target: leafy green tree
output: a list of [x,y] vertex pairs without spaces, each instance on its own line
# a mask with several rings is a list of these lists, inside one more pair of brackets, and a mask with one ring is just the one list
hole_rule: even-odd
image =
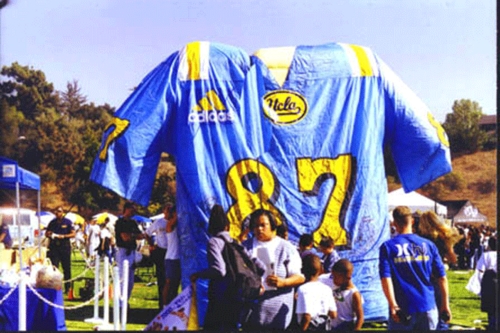
[[0,150],[2,154],[18,161],[20,165],[40,174],[43,183],[53,181],[67,202],[78,207],[98,210],[100,208],[115,209],[119,201],[119,196],[89,181],[90,172],[93,160],[97,153],[104,128],[112,117],[114,109],[108,105],[97,106],[92,103],[88,104],[76,80],[67,84],[65,92],[54,91],[52,83],[47,82],[43,72],[17,63],[2,68],[0,86],[0,119],[2,123],[0,131]]
[[9,106],[5,98],[0,98],[0,155],[9,156],[11,155],[17,143],[26,138],[19,135],[19,124],[23,122],[25,116],[14,107]]
[[54,89],[53,84],[46,81],[45,75],[42,71],[26,66],[22,66],[15,62],[10,67],[4,66],[0,74],[6,78],[0,84],[0,93],[2,97],[6,99],[9,105],[14,107],[18,110],[23,113],[25,118],[32,121],[42,114],[46,112],[50,109],[55,110],[59,102],[59,95]]
[[446,119],[443,126],[447,133],[450,143],[450,148],[453,153],[474,153],[481,149],[487,138],[485,133],[479,128],[479,121],[483,115],[482,109],[477,102],[466,99],[460,99],[462,100],[455,101],[452,108],[453,112],[446,115]]

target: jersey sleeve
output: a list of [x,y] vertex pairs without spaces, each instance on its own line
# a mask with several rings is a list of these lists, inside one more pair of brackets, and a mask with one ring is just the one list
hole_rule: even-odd
[[149,73],[119,109],[115,113],[110,123],[106,126],[103,136],[101,146],[95,159],[90,177],[91,180],[115,192],[125,198],[147,206],[153,186],[157,169],[162,151],[168,151],[168,121],[172,113],[175,102],[172,91],[174,87],[170,81],[171,72],[177,58],[175,53]]
[[449,144],[447,136],[442,126],[433,116],[427,107],[396,75],[383,61],[377,58],[380,66],[380,74],[385,90],[386,116],[386,128],[385,143],[389,145],[398,171],[399,177],[406,192],[410,192],[452,171]]

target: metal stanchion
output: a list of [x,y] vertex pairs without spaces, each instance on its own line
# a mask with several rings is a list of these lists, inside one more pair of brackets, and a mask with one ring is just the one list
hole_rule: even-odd
[[109,324],[109,259],[106,255],[104,258],[104,308],[103,319],[105,324]]
[[26,274],[24,270],[21,270],[19,273],[20,279],[18,293],[19,291],[18,318],[18,327],[19,331],[26,331],[26,325],[27,315],[26,317],[27,310],[27,306],[26,283]]
[[120,285],[120,281],[119,270],[118,266],[115,266],[113,270],[113,325],[114,323],[113,328],[116,332],[117,331],[119,330],[120,318]]
[[123,282],[122,291],[122,295],[121,299],[122,299],[121,305],[122,309],[122,325],[121,329],[124,331],[126,330],[128,303],[128,286],[129,264],[128,260],[124,260],[123,265],[123,277],[122,275]]
[[94,328],[94,330],[110,330],[113,328],[111,324],[110,326],[109,319],[109,259],[106,255],[104,258],[103,276],[104,284],[104,298],[103,319],[103,323],[100,325]]
[[95,266],[94,293],[94,315],[92,318],[88,318],[84,320],[85,322],[99,324],[103,322],[103,318],[99,318],[99,299],[98,295],[99,285],[99,263],[100,261],[98,256],[95,261]]

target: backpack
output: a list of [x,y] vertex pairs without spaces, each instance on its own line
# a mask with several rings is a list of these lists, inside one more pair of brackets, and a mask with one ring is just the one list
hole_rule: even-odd
[[234,240],[230,243],[224,239],[225,244],[222,253],[226,266],[227,292],[228,296],[236,301],[252,301],[258,298],[260,294],[261,284],[261,277],[262,273],[249,256],[243,246],[239,244]]

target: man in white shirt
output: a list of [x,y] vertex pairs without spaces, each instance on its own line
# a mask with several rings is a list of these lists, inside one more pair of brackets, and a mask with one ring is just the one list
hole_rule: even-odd
[[168,244],[166,230],[167,218],[172,205],[168,204],[163,208],[164,217],[156,220],[149,226],[145,232],[148,235],[147,240],[150,247],[150,255],[151,259],[155,265],[155,271],[157,280],[158,294],[158,300],[159,310],[163,309],[162,293],[165,283],[166,276],[165,275],[165,267],[164,262]]

